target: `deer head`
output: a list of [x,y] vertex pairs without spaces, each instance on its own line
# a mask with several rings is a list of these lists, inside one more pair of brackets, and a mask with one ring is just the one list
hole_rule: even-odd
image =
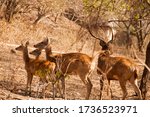
[[41,55],[41,51],[43,50],[38,49],[34,49],[36,50],[31,51],[29,54],[33,55],[37,57],[39,57]]
[[35,45],[34,46],[34,47],[39,49],[43,49],[48,45],[49,41],[47,37],[46,37],[43,41]]
[[91,31],[90,26],[88,26],[88,30],[91,36],[94,37],[94,38],[99,40],[100,41],[99,44],[102,48],[102,50],[108,50],[112,52],[112,48],[111,44],[113,41],[113,37],[112,39],[112,40],[111,40],[106,43],[102,37],[97,37],[94,35],[93,34]]
[[23,51],[26,47],[27,49],[28,44],[29,46],[29,41],[27,41],[24,45],[22,41],[21,44],[21,45],[15,48],[16,50],[21,51]]

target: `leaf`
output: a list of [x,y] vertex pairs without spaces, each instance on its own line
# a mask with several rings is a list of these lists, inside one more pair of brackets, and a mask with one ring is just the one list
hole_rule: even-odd
[[137,14],[133,17],[137,20],[141,17],[139,16],[141,15]]

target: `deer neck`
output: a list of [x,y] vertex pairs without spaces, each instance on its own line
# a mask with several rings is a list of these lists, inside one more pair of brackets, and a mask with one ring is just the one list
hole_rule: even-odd
[[23,57],[25,64],[28,64],[30,59],[28,53],[28,48],[26,46],[23,51]]
[[35,58],[35,60],[39,60],[40,59],[40,55],[37,55]]
[[49,58],[52,54],[51,48],[47,48],[45,49],[46,55],[46,59],[50,59]]
[[40,57],[41,56],[36,56],[34,60],[34,61],[38,61],[41,60]]
[[45,49],[46,55],[46,59],[52,62],[56,62],[56,60],[54,56],[52,54],[51,48],[47,48]]

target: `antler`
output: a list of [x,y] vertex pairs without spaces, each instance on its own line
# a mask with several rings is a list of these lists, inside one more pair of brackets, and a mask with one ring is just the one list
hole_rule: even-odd
[[106,43],[102,37],[99,37],[99,38],[93,35],[90,29],[90,26],[88,24],[88,30],[92,37],[94,37],[96,39],[100,40],[99,44],[102,46],[102,50],[108,50],[108,43],[110,42]]

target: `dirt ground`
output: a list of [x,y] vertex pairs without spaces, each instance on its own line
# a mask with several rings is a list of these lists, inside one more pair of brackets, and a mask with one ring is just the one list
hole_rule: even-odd
[[[36,95],[36,91],[38,79],[38,77],[34,77],[33,79],[32,88],[32,92],[31,96],[25,96],[25,89],[27,77],[26,76],[26,72],[24,68],[23,58],[22,57],[22,53],[18,52],[16,53],[12,53],[14,52],[10,50],[13,49],[18,45],[14,45],[10,43],[5,43],[1,42],[0,45],[0,99],[5,100],[23,100],[34,99],[32,100],[43,99],[41,98],[37,98]],[[71,76],[70,77],[66,79],[66,99],[69,100],[83,100],[85,96],[86,92],[85,86],[84,85],[78,76]],[[99,77],[96,73],[96,72],[92,75],[91,79],[93,86],[92,92],[90,98],[90,100],[98,100],[99,98]],[[120,87],[118,81],[111,81],[111,83],[113,94],[113,100],[120,100],[122,96],[122,92]],[[128,81],[127,85],[128,95],[127,99],[130,100],[135,100],[138,98],[137,97],[133,95],[135,94],[132,87]],[[51,100],[52,100],[52,90],[46,92],[46,99]],[[111,96],[107,96],[106,93],[106,87],[104,90],[103,100],[109,100]],[[150,99],[150,83],[148,80],[148,88],[149,90],[147,94],[147,99]],[[141,76],[142,72],[142,67],[139,75],[140,77],[138,80],[140,81]],[[56,97],[57,98],[55,99],[62,100],[62,98]]]

